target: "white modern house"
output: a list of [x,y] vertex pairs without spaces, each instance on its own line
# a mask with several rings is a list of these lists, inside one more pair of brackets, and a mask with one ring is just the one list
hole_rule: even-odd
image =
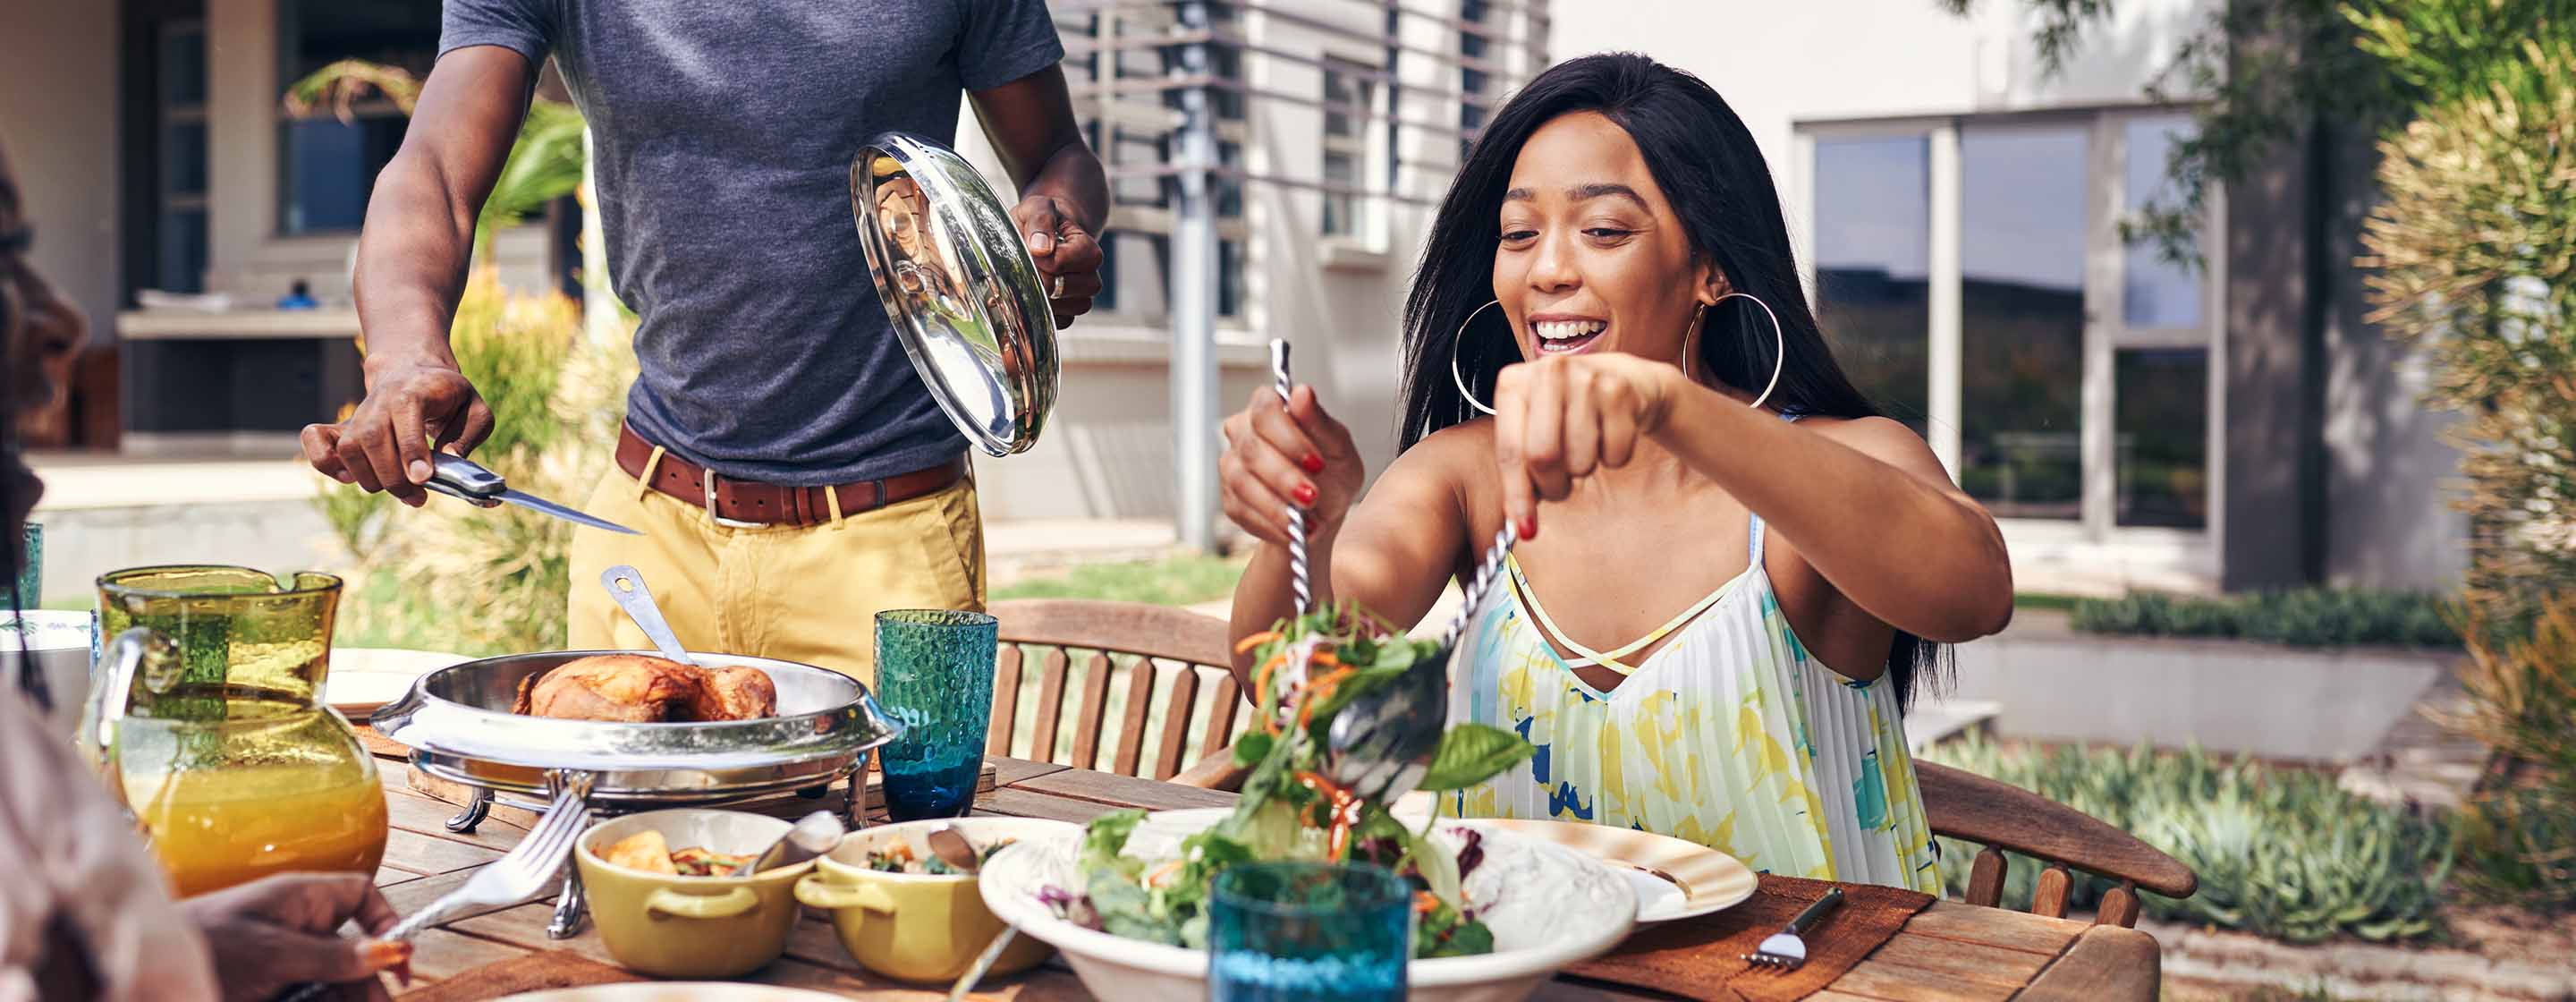
[[[2118,220],[2151,193],[2188,107],[2148,103],[2143,86],[2218,0],[2123,2],[2057,75],[2042,74],[2019,3],[1991,0],[1959,18],[1931,0],[1602,0],[1570,7],[1541,0],[1052,0],[1078,105],[1116,188],[1107,294],[1061,341],[1065,388],[1037,449],[978,467],[993,519],[1174,519],[1174,407],[1175,280],[1184,107],[1204,93],[1213,118],[1215,408],[1230,412],[1267,381],[1263,342],[1282,335],[1297,344],[1297,370],[1360,435],[1373,470],[1392,456],[1398,312],[1431,210],[1489,110],[1552,59],[1611,49],[1640,50],[1709,79],[1747,121],[1769,156],[1830,334],[1861,385],[1925,434],[1965,486],[2002,516],[2025,588],[2102,591],[2133,585],[2211,589],[2322,582],[2440,588],[2458,577],[2465,524],[2443,501],[2455,457],[2438,439],[2446,420],[2416,404],[2421,364],[2364,323],[2354,236],[2370,198],[2368,139],[2321,129],[2220,193],[2203,228],[2205,271],[2179,267],[2119,240]],[[367,188],[406,124],[390,107],[361,107],[356,123],[288,118],[278,104],[285,83],[335,58],[357,56],[425,69],[435,47],[438,0],[15,0],[0,8],[0,126],[42,228],[37,258],[95,320],[61,443],[152,453],[288,455],[293,431],[358,395],[347,267]],[[517,288],[569,287],[579,221],[562,211],[500,237],[498,263]],[[223,311],[147,309],[145,289],[229,296]],[[272,308],[300,280],[321,309]],[[999,178],[976,128],[960,144]]]
[[[1544,65],[1545,0],[1253,0],[1207,4],[1208,25],[1187,29],[1179,3],[1054,0],[1079,113],[1115,179],[1110,283],[1094,314],[1061,336],[1064,392],[1038,449],[979,468],[990,518],[1171,519],[1174,505],[1169,364],[1174,323],[1171,278],[1181,96],[1202,87],[1215,106],[1218,268],[1213,339],[1225,411],[1267,382],[1265,340],[1288,335],[1299,345],[1299,377],[1323,388],[1381,467],[1394,451],[1395,318],[1430,206],[1454,170],[1459,150],[1498,95]],[[82,431],[50,444],[116,448],[127,455],[291,454],[294,431],[358,396],[357,319],[347,300],[351,251],[373,176],[398,145],[407,121],[389,105],[359,106],[355,123],[287,117],[279,102],[287,83],[335,59],[354,56],[425,72],[435,55],[439,0],[12,0],[0,14],[0,126],[44,230],[37,259],[93,317],[95,349],[72,405]],[[550,218],[501,235],[495,255],[514,288],[572,287],[579,219],[568,203]],[[154,309],[152,290],[226,298],[222,309]],[[1004,176],[970,120],[959,143],[996,180]],[[273,308],[300,281],[322,308]],[[1188,73],[1182,55],[1193,44],[1207,51],[1207,71]]]
[[2431,589],[2457,583],[2467,525],[2444,501],[2456,456],[2439,438],[2448,420],[2419,406],[2422,364],[2364,323],[2355,234],[2372,196],[2368,139],[2328,127],[2294,138],[2250,176],[2222,186],[2202,226],[2200,270],[2121,240],[2119,221],[2159,190],[2170,145],[2192,128],[2187,104],[2152,104],[2144,91],[2180,43],[2216,10],[2215,0],[2150,0],[2119,4],[2054,75],[2042,69],[2023,4],[1986,0],[1960,18],[1932,0],[1815,0],[1794,4],[1605,0],[1554,20],[1547,48],[1558,59],[1605,50],[1637,50],[1701,75],[1743,116],[1770,160],[1829,336],[1860,386],[1926,434],[1959,481],[2002,519],[2023,588],[2270,587],[2314,582]]

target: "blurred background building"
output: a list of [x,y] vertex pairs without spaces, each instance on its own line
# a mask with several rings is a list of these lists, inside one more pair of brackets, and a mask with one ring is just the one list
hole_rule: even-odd
[[[2442,588],[2458,578],[2465,525],[2442,498],[2456,457],[2439,439],[2445,420],[2416,404],[2421,367],[2364,321],[2355,236],[2370,195],[2366,146],[2322,132],[2220,193],[2204,219],[2197,270],[2121,239],[2120,220],[2162,186],[2166,152],[2190,131],[2188,95],[2150,102],[2145,88],[2215,0],[2124,3],[2058,73],[2043,72],[2022,4],[1988,2],[1959,17],[1929,0],[1814,0],[1804,3],[1602,0],[1571,10],[1539,0],[1055,0],[1078,111],[1114,182],[1106,289],[1094,314],[1063,335],[1064,394],[1038,449],[980,467],[991,518],[1174,520],[1184,541],[1205,541],[1212,502],[1213,421],[1267,383],[1263,342],[1282,335],[1297,344],[1296,369],[1360,435],[1373,471],[1392,458],[1400,306],[1432,208],[1490,110],[1552,59],[1610,49],[1639,50],[1708,78],[1746,120],[1769,156],[1831,337],[1861,385],[1925,434],[1964,485],[2003,518],[2025,588],[2103,592],[2136,585],[2205,590],[2308,582]],[[295,430],[359,394],[347,271],[369,187],[407,124],[390,105],[359,106],[354,121],[287,116],[278,99],[289,80],[349,55],[425,71],[436,51],[437,0],[20,0],[0,33],[0,123],[44,230],[37,259],[94,317],[93,345],[48,445],[150,454],[284,454]],[[579,214],[569,203],[500,237],[494,255],[509,285],[577,289]],[[1000,178],[977,128],[960,145]],[[320,308],[275,308],[301,281]]]

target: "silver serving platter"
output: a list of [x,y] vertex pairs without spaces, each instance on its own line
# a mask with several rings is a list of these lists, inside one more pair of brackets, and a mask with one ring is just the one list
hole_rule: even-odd
[[904,729],[857,680],[801,662],[691,651],[691,657],[706,667],[749,666],[765,671],[776,686],[780,715],[756,720],[703,723],[612,723],[541,718],[510,713],[521,680],[578,658],[618,651],[568,651],[503,656],[456,665],[426,674],[402,698],[375,711],[369,723],[380,735],[413,749],[413,765],[438,778],[488,790],[546,797],[548,770],[577,770],[594,774],[590,803],[624,809],[710,802],[819,787],[853,771],[866,753],[894,739]]
[[942,145],[911,134],[889,131],[858,152],[850,171],[851,205],[876,290],[911,361],[945,413],[967,438],[996,458],[1032,447],[1056,398],[1059,370],[1052,310],[1023,237],[998,196],[969,162]]

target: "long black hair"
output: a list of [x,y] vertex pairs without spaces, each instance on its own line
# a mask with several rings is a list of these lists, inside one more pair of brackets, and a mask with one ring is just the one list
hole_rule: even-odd
[[[1404,310],[1405,368],[1399,411],[1400,449],[1476,416],[1452,380],[1452,358],[1478,396],[1489,400],[1501,369],[1522,360],[1503,311],[1488,308],[1499,230],[1499,211],[1515,161],[1532,133],[1568,112],[1597,112],[1627,131],[1679,219],[1697,259],[1715,264],[1734,290],[1756,296],[1778,316],[1781,349],[1776,349],[1769,316],[1743,297],[1725,299],[1707,309],[1697,357],[1703,371],[1729,386],[1758,391],[1778,361],[1780,378],[1767,404],[1785,414],[1856,418],[1882,415],[1838,367],[1804,293],[1776,189],[1760,149],[1742,121],[1712,88],[1695,76],[1634,53],[1608,53],[1573,59],[1544,71],[1495,113],[1440,204]],[[1918,675],[1938,675],[1947,649],[1899,630],[1888,654],[1887,671],[1901,705],[1910,705]]]

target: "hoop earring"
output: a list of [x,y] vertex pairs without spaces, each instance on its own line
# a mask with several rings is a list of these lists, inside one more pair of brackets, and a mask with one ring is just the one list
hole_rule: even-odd
[[1748,299],[1760,306],[1774,327],[1775,341],[1775,365],[1769,381],[1751,406],[1759,410],[1776,389],[1781,377],[1785,363],[1785,334],[1775,312],[1761,299],[1751,294],[1739,291],[1727,293],[1702,307],[1711,306],[1731,298],[1740,297]]
[[[1695,331],[1704,320],[1707,307],[1731,298],[1741,297],[1752,301],[1764,311],[1774,327],[1775,341],[1775,357],[1774,370],[1764,388],[1750,406],[1759,410],[1775,390],[1785,367],[1785,333],[1774,311],[1760,298],[1746,292],[1730,292],[1707,304],[1700,304],[1692,325]],[[1463,331],[1484,309],[1497,305],[1499,301],[1490,301],[1470,313],[1453,336],[1452,368],[1453,380],[1463,399],[1472,407],[1488,415],[1495,415],[1495,410],[1477,399],[1467,385],[1459,363],[1459,346],[1463,344]]]
[[1498,305],[1498,299],[1483,305],[1472,311],[1453,334],[1452,369],[1453,381],[1466,403],[1475,409],[1489,416],[1497,414],[1495,410],[1475,397],[1463,377],[1459,361],[1459,346],[1463,344],[1463,331],[1485,309]]

